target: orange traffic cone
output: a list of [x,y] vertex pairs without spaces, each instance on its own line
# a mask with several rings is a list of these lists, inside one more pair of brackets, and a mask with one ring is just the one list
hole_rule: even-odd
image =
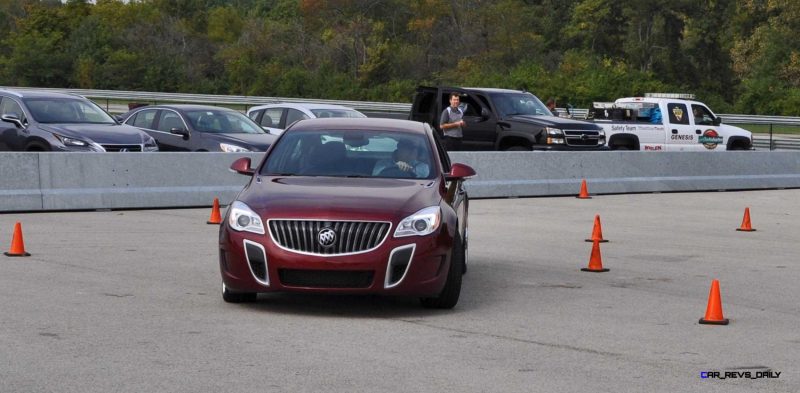
[[588,191],[587,184],[585,179],[583,179],[581,185],[580,192],[577,198],[582,199],[591,199],[591,197],[588,193]]
[[586,242],[590,242],[597,241],[601,243],[608,242],[608,240],[603,239],[601,223],[599,214],[595,218],[592,234],[590,239],[585,239]]
[[719,284],[718,280],[714,279],[712,283],[708,301],[707,310],[704,318],[700,319],[698,323],[702,324],[727,325],[730,321],[724,318],[723,315]]
[[599,242],[594,240],[591,253],[588,268],[582,268],[581,271],[592,272],[606,272],[610,270],[602,267],[602,260],[601,256]]
[[745,210],[743,220],[741,226],[742,227],[735,229],[738,231],[747,231],[745,232],[757,231],[751,227],[751,223],[750,216],[749,207],[746,207]]
[[220,211],[219,202],[218,198],[214,198],[212,210],[209,220],[208,219],[207,224],[221,224],[222,221]]
[[16,257],[22,257],[32,255],[25,251],[21,224],[20,222],[16,222],[12,239],[10,251],[3,253],[7,256]]

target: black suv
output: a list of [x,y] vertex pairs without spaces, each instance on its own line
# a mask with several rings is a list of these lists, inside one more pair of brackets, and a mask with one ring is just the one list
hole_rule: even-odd
[[139,107],[121,116],[125,124],[137,127],[156,139],[161,151],[233,152],[264,151],[278,138],[264,130],[250,118],[241,113],[231,109],[204,105],[174,104]]
[[48,92],[0,89],[0,151],[64,151],[87,152],[131,152],[158,151],[156,141],[150,136],[134,127],[122,125],[92,101],[77,95]]
[[425,122],[438,129],[441,112],[449,105],[449,94],[454,93],[459,94],[466,124],[463,130],[463,145],[465,149],[521,151],[538,150],[562,150],[581,151],[605,149],[605,134],[602,128],[593,123],[557,117],[553,115],[536,96],[528,92],[514,90],[487,88],[428,87],[422,86],[417,88],[410,116],[411,120]]

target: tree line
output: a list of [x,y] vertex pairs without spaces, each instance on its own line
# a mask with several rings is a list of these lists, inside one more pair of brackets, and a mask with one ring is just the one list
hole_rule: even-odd
[[793,0],[495,0],[130,0],[64,1],[0,0],[0,85],[297,97],[409,102],[417,85],[452,85],[527,89],[543,99],[555,97],[560,105],[588,106],[591,102],[651,92],[692,92],[718,112],[800,116],[800,2]]

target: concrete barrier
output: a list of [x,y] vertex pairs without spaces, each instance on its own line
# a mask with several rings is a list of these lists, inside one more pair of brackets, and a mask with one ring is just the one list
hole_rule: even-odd
[[758,189],[800,187],[800,152],[755,152],[751,151],[733,152],[605,152],[570,152],[452,153],[452,160],[473,166],[479,174],[466,184],[471,197],[506,197],[568,195],[577,195],[581,179],[586,178],[591,194]]
[[[785,188],[800,188],[800,152],[749,152],[693,152],[458,152],[450,154],[452,161],[474,166],[479,175],[467,182],[467,188],[472,198],[577,195],[581,178],[587,180],[591,194]],[[0,211],[70,210],[209,206],[216,196],[224,204],[229,203],[247,181],[247,177],[230,172],[228,167],[237,157],[250,156],[256,166],[264,153],[238,154],[216,153],[162,153],[147,154],[125,153],[0,153]]]

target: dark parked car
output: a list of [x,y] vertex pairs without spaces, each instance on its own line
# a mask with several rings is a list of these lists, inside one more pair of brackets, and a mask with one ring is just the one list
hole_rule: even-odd
[[468,197],[461,183],[476,172],[466,165],[452,163],[428,124],[403,120],[327,118],[300,121],[286,130],[256,168],[251,168],[250,158],[240,158],[230,168],[252,178],[227,209],[219,237],[223,300],[230,302],[254,301],[258,292],[290,291],[352,293],[371,293],[420,297],[424,306],[436,308],[453,308],[459,299],[462,275],[466,270],[468,239],[467,223]]
[[133,127],[120,124],[93,102],[81,96],[51,92],[40,92],[0,89],[0,151],[64,151],[87,152],[137,152],[158,150],[155,140],[145,133]]
[[243,114],[230,109],[211,106],[175,104],[139,107],[121,116],[125,124],[140,128],[156,139],[160,150],[165,151],[192,151],[233,152],[266,151],[276,138],[265,131],[257,124]]

